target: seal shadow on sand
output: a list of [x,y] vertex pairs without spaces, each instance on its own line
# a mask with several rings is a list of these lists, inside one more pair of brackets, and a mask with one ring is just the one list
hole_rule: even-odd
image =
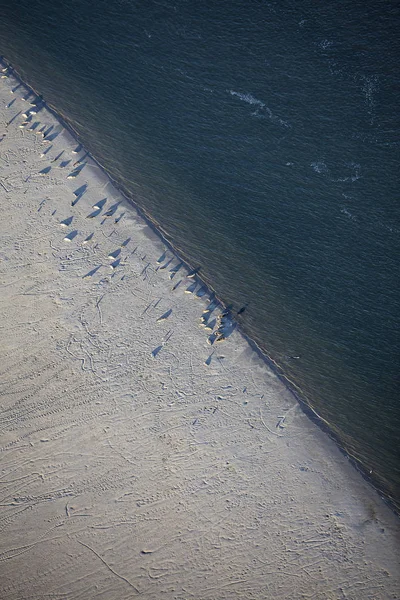
[[166,320],[172,313],[172,309],[169,309],[161,316],[157,319],[157,322],[160,322]]
[[66,236],[65,235],[64,241],[68,241],[69,242],[73,240],[78,234],[78,230],[75,230],[71,232]]
[[87,273],[81,277],[84,279],[85,278],[91,277],[95,274],[96,274],[99,269],[104,265],[101,264],[95,267]]
[[159,346],[155,348],[152,352],[152,356],[155,358],[159,353],[161,350],[163,346],[161,345],[159,345]]

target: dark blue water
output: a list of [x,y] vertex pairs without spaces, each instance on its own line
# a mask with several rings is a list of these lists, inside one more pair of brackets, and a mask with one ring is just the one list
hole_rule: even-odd
[[348,450],[394,502],[400,503],[399,408],[399,252],[400,248],[398,91],[400,82],[398,29],[400,24],[399,3],[390,1],[272,2],[231,0],[226,2],[100,0],[63,2],[22,0],[3,4],[0,20],[0,50],[22,74],[73,125],[88,148],[151,215],[182,254],[194,265],[201,265],[203,276],[227,303],[249,304],[240,321],[302,397],[326,420]]

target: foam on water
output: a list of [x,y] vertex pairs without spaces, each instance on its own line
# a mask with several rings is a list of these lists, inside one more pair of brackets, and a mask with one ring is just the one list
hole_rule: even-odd
[[248,104],[257,106],[256,111],[251,113],[251,115],[260,118],[267,118],[276,123],[286,128],[291,128],[291,124],[288,122],[274,115],[270,108],[266,104],[249,93],[244,93],[238,92],[231,90],[227,90],[231,95],[237,97],[244,102],[248,103]]

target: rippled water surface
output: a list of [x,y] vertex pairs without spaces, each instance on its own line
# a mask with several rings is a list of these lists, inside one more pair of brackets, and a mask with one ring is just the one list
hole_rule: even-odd
[[3,5],[0,23],[0,50],[35,88],[71,122],[87,146],[114,177],[135,195],[136,201],[158,222],[180,252],[195,265],[201,265],[203,276],[226,302],[249,306],[238,319],[312,407],[326,420],[348,450],[391,497],[400,501],[399,446],[399,269],[399,126],[398,113],[399,65],[399,7],[395,1],[268,2],[232,0],[228,2],[93,0],[58,3],[50,0],[22,1]]

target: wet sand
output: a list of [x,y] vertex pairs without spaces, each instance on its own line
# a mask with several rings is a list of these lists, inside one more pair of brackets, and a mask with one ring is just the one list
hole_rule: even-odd
[[[0,80],[0,237],[0,374],[1,408],[0,597],[10,599],[145,598],[188,599],[277,598],[382,599],[399,597],[399,520],[329,438],[302,411],[295,398],[253,350],[228,317],[221,325],[222,308],[214,303],[198,278],[176,257],[66,129],[15,76],[4,71]],[[218,324],[226,339],[218,341]]]

